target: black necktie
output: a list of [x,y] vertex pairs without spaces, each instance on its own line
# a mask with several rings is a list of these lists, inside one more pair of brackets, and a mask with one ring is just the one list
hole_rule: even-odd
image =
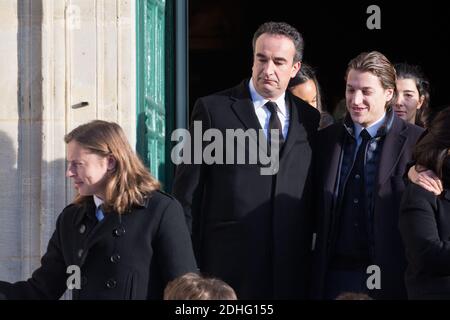
[[360,134],[360,136],[362,139],[362,141],[358,149],[357,154],[355,158],[354,167],[358,173],[362,176],[364,175],[364,163],[367,145],[371,138],[371,136],[366,129],[363,129]]
[[278,140],[279,138],[279,149],[280,151],[282,147],[284,142],[284,138],[282,132],[282,128],[280,120],[277,114],[277,104],[271,101],[268,101],[265,105],[271,114],[270,116],[269,123],[268,134],[268,138],[269,146],[271,143],[271,130],[274,129],[278,129],[279,135]]

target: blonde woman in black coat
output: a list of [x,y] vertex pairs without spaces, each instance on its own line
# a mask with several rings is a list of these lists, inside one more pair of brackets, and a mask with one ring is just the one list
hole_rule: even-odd
[[7,299],[58,299],[68,289],[73,289],[73,299],[161,299],[166,284],[173,279],[185,273],[197,271],[189,234],[181,206],[174,198],[159,191],[159,182],[151,176],[130,146],[122,129],[115,123],[96,120],[76,128],[64,138],[67,145],[67,176],[71,178],[78,193],[76,198],[58,217],[55,231],[49,242],[47,250],[41,261],[41,267],[34,272],[30,279],[12,284],[0,281],[0,294],[5,295]]
[[450,299],[450,106],[439,113],[430,126],[428,132],[419,142],[415,148],[414,157],[416,164],[416,168],[425,168],[433,170],[442,182],[444,191],[438,196],[431,192],[424,189],[418,185],[411,183],[403,195],[399,223],[401,233],[405,247],[408,263],[405,279],[409,299]]

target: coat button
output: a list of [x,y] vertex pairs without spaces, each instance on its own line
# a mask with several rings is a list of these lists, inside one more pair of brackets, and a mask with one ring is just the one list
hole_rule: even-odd
[[81,279],[81,286],[83,287],[87,285],[87,278],[86,276],[82,276]]
[[78,258],[81,258],[83,254],[84,250],[83,249],[79,249],[78,252]]
[[117,285],[117,284],[116,280],[112,279],[108,279],[110,280],[106,281],[106,283],[105,283],[107,288],[112,289],[116,287]]
[[120,261],[121,257],[120,255],[116,253],[117,254],[113,254],[110,258],[110,259],[112,263],[116,263]]
[[125,230],[124,227],[121,226],[113,230],[113,236],[117,237],[121,237],[122,236],[125,234]]
[[359,203],[359,199],[356,198],[353,200],[354,204],[358,204]]
[[80,234],[84,234],[84,233],[86,230],[86,226],[83,224],[81,224],[79,228],[79,232]]

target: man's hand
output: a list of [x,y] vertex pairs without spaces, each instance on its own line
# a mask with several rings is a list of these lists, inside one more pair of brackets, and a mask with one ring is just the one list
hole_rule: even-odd
[[440,195],[443,191],[443,187],[442,182],[432,170],[427,170],[426,168],[418,166],[412,166],[408,172],[408,177],[412,182],[433,193],[436,195]]

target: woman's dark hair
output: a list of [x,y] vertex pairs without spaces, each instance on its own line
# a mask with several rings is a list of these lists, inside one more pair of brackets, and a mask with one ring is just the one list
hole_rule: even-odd
[[295,76],[290,81],[288,85],[288,88],[292,88],[305,83],[310,80],[312,80],[316,86],[317,94],[316,101],[317,99],[317,109],[321,112],[325,111],[322,102],[321,90],[314,70],[311,66],[305,63],[302,63],[300,69]]
[[423,166],[428,169],[433,170],[442,181],[445,188],[450,188],[450,107],[448,107],[438,113],[429,126],[426,134],[416,145],[413,153],[413,157],[417,165]]
[[415,124],[423,127],[427,127],[430,120],[429,116],[430,116],[429,104],[430,100],[430,85],[429,81],[421,70],[420,66],[407,64],[408,63],[399,63],[394,65],[397,73],[397,79],[410,79],[414,81],[417,89],[419,93],[419,97],[424,97],[423,103],[421,107],[416,114]]

